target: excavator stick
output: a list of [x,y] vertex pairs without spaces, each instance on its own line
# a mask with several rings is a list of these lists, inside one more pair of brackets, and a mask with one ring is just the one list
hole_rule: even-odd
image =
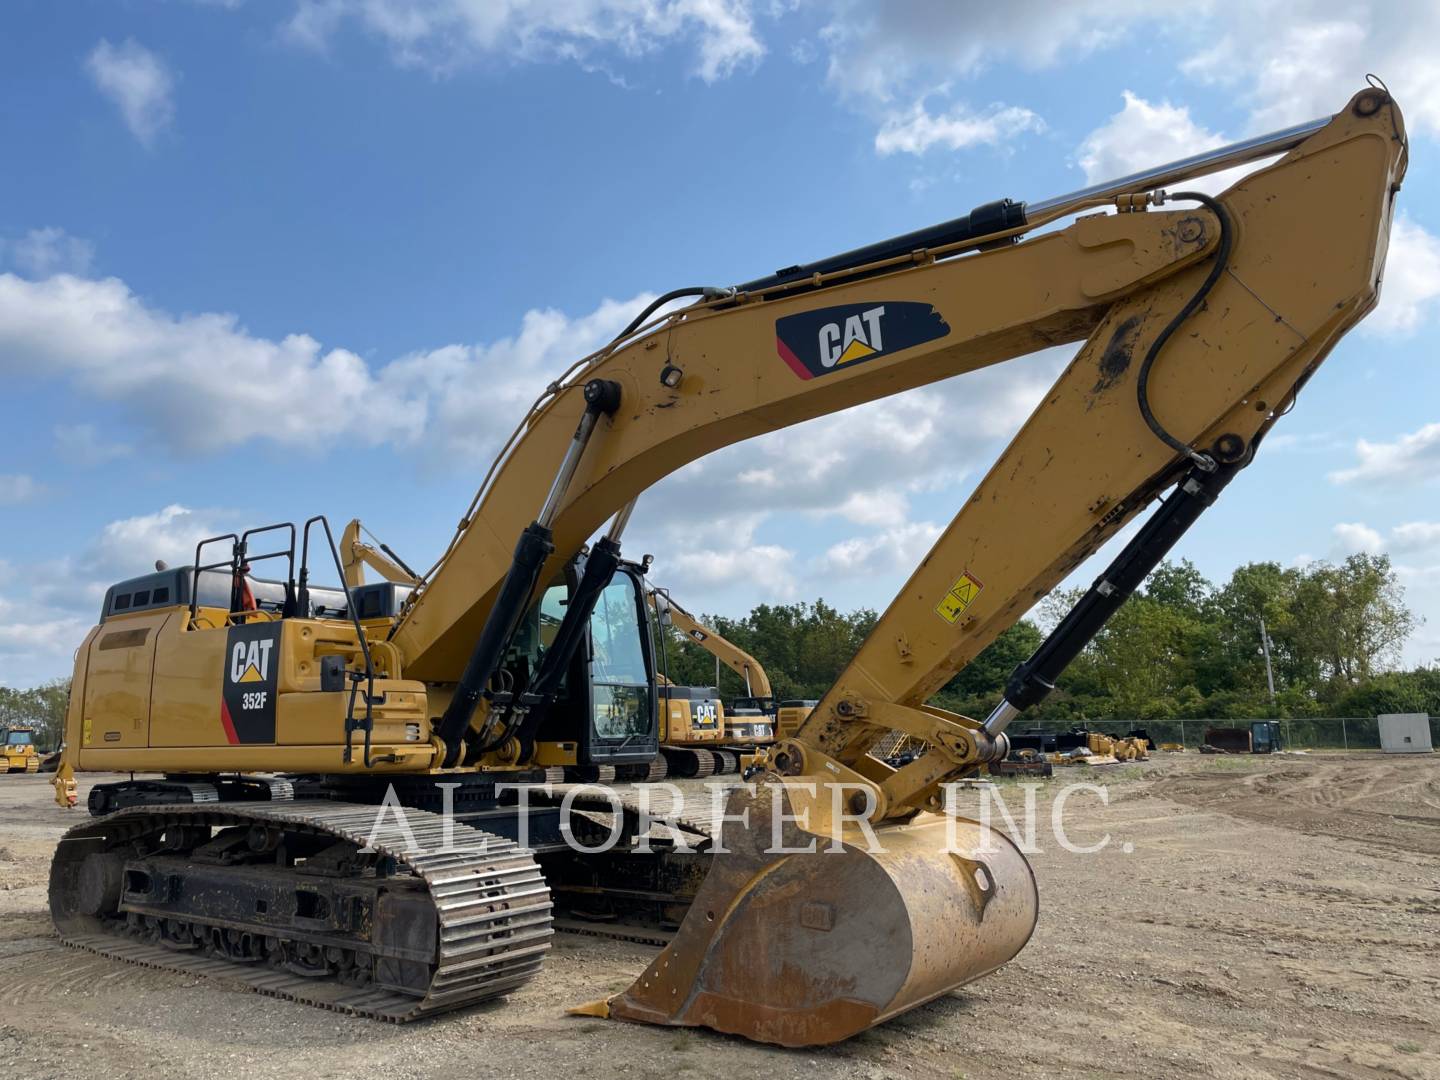
[[719,852],[676,937],[625,993],[575,1010],[580,1013],[672,1026],[702,1026],[758,1041],[794,1047],[835,1043],[997,969],[1022,950],[1037,923],[1038,897],[1035,880],[1025,858],[1008,838],[971,821],[923,814],[908,824],[867,832],[851,822],[836,832],[801,828],[787,785],[776,783],[739,789],[731,796]]

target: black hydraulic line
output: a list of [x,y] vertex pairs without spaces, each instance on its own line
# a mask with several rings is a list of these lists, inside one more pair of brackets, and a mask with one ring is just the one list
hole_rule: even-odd
[[494,675],[500,671],[510,644],[536,590],[543,567],[555,550],[551,523],[599,416],[613,414],[620,402],[620,385],[611,381],[595,379],[584,386],[586,408],[539,518],[526,527],[517,543],[509,569],[436,732],[446,747],[443,766],[454,767],[460,760],[470,722]]
[[525,690],[518,697],[518,707],[523,717],[514,733],[523,740],[534,731],[562,689],[575,653],[586,639],[591,618],[603,591],[610,583],[620,562],[621,545],[606,535],[596,542],[587,558],[584,571],[553,639]]
[[1199,192],[1180,192],[1168,196],[1167,201],[1178,199],[1198,201],[1213,213],[1219,221],[1220,235],[1216,255],[1209,273],[1199,288],[1163,329],[1150,346],[1138,371],[1136,386],[1139,409],[1148,427],[1162,442],[1184,455],[1198,467],[1206,471],[1213,471],[1216,467],[1215,458],[1198,451],[1172,435],[1155,416],[1151,409],[1148,396],[1148,380],[1157,357],[1171,336],[1201,305],[1226,269],[1233,244],[1233,226],[1227,210],[1218,200]]
[[1084,648],[1216,498],[1232,478],[1250,460],[1248,453],[1241,461],[1220,464],[1211,472],[1196,466],[1188,470],[1182,481],[1030,657],[1017,666],[1006,684],[1003,701],[985,722],[995,735],[1019,712],[1043,700],[1053,689],[1061,673]]
[[733,294],[733,289],[710,286],[704,287],[685,287],[672,290],[658,297],[644,308],[613,340],[617,341],[627,337],[648,320],[659,309],[672,301],[687,297],[699,297],[707,300],[723,298]]
[[810,263],[783,268],[770,275],[736,286],[738,292],[753,292],[810,278],[817,274],[831,274],[879,261],[906,256],[922,249],[935,249],[983,236],[1024,226],[1027,222],[1024,203],[1003,199],[976,207],[968,214],[949,221],[887,239]]
[[438,733],[447,748],[443,766],[452,767],[459,762],[465,733],[491,678],[501,665],[506,651],[527,609],[545,562],[554,551],[552,529],[533,521],[522,533],[515,549],[511,564],[498,595],[440,723]]
[[380,550],[390,557],[398,566],[412,577],[418,580],[419,576],[412,568],[408,566],[398,554],[386,544],[382,542],[379,545]]

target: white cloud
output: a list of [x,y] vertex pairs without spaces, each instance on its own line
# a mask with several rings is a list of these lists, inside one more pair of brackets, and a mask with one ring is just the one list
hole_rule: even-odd
[[1436,297],[1440,297],[1440,240],[1402,213],[1393,221],[1379,303],[1361,325],[1366,330],[1385,336],[1411,335],[1434,309]]
[[886,101],[905,96],[916,83],[931,83],[955,76],[973,76],[990,62],[1011,59],[1028,68],[1046,67],[1062,59],[1078,58],[1118,38],[1135,13],[1117,19],[1115,6],[1095,0],[1072,0],[1060,6],[1049,0],[1011,0],[1004,4],[963,4],[948,0],[894,0],[881,4],[842,0],[821,36],[829,50],[828,81],[843,96]]
[[[1176,106],[1167,101],[1151,102],[1126,89],[1123,93],[1124,108],[1088,134],[1078,148],[1076,159],[1084,173],[1087,184],[1117,179],[1142,170],[1192,156],[1233,141],[1220,133],[1209,130],[1192,120],[1188,107]],[[1182,188],[1214,194],[1225,190],[1245,175],[1265,165],[1265,160],[1185,181]]]
[[28,501],[40,493],[43,489],[31,476],[24,474],[0,474],[0,505],[11,505]]
[[19,604],[0,596],[0,685],[28,687],[69,672],[68,659],[82,640],[92,621],[82,616],[38,609]]
[[771,600],[790,600],[798,594],[794,552],[783,545],[756,541],[755,532],[764,514],[742,514],[729,518],[714,517],[706,521],[703,535],[710,543],[705,547],[696,547],[692,530],[689,543],[679,544],[667,541],[657,547],[661,554],[657,564],[658,579],[674,589],[688,606],[692,601],[703,607],[714,598],[739,584]]
[[1433,477],[1440,466],[1440,423],[1431,423],[1390,443],[1358,440],[1355,447],[1358,463],[1351,468],[1330,472],[1332,482],[1343,484],[1353,483],[1382,484],[1419,481]]
[[1353,3],[1342,0],[1254,0],[1248,4],[1215,4],[1205,22],[1212,45],[1188,57],[1181,69],[1192,78],[1238,90],[1243,104],[1249,105],[1251,131],[1269,130],[1333,113],[1362,85],[1361,78],[1366,71],[1382,74],[1400,102],[1412,131],[1440,132],[1440,69],[1434,64],[1434,42],[1440,34],[1440,7],[1431,0],[1393,0]]
[[1394,527],[1391,531],[1390,548],[1395,551],[1408,552],[1428,549],[1440,546],[1440,522],[1409,522]]
[[[387,364],[375,374],[374,381],[382,396],[412,412],[417,426],[404,428],[393,436],[393,441],[413,444],[420,435],[447,453],[475,461],[486,461],[544,387],[574,361],[609,342],[654,296],[643,294],[625,301],[604,300],[594,311],[575,318],[550,308],[525,312],[517,335],[475,345],[454,345],[413,353]],[[482,416],[501,417],[500,424],[476,422]]]
[[905,520],[909,507],[909,501],[902,491],[892,488],[888,489],[852,492],[833,512],[847,520],[862,525],[884,525]]
[[1400,524],[1391,528],[1387,536],[1377,529],[1363,523],[1339,523],[1332,528],[1342,552],[1359,551],[1374,554],[1384,551],[1399,554],[1415,554],[1440,548],[1440,522],[1417,521]]
[[888,113],[875,137],[875,149],[883,156],[901,152],[919,155],[937,145],[955,151],[978,145],[994,145],[1023,133],[1044,131],[1044,124],[1040,117],[1028,109],[1015,106],[994,105],[984,112],[976,112],[960,104],[939,115],[930,114],[922,98],[905,110],[893,110]]
[[[1275,129],[1335,112],[1361,87],[1366,70],[1383,75],[1401,103],[1412,131],[1440,133],[1440,66],[1434,63],[1434,42],[1440,35],[1440,6],[1429,0],[1265,0],[1173,6],[1134,3],[1119,10],[1098,0],[1013,0],[1006,4],[977,5],[946,0],[892,0],[884,4],[842,0],[820,37],[828,52],[828,83],[840,98],[864,107],[914,99],[927,86],[974,79],[995,65],[1010,64],[1034,70],[1067,64],[1124,43],[1143,44],[1172,63],[1195,84],[1220,84],[1247,113],[1248,132]],[[1141,165],[1168,160],[1157,147]]]
[[1078,149],[1077,160],[1088,184],[1118,178],[1148,167],[1196,154],[1226,143],[1223,137],[1198,125],[1191,117],[1188,108],[1173,106],[1169,102],[1151,103],[1127,89],[1123,93],[1124,107],[1086,137]]
[[[227,511],[191,509],[179,504],[171,504],[153,513],[122,519],[108,523],[80,561],[106,585],[123,578],[149,572],[158,559],[172,566],[194,565],[195,547],[200,541],[225,531],[220,524],[231,516]],[[221,550],[222,544],[205,552],[205,563],[228,557],[229,551]]]
[[902,581],[926,555],[943,530],[932,522],[903,522],[874,535],[850,538],[830,546],[816,561],[814,571],[823,578],[850,577],[899,577]]
[[723,550],[703,549],[677,552],[666,561],[681,578],[703,586],[721,585],[742,576],[764,591],[782,599],[788,599],[797,593],[791,569],[794,553],[780,545],[758,544],[742,549]]
[[539,60],[564,59],[586,64],[595,56],[610,53],[634,59],[684,40],[696,51],[693,71],[709,83],[758,62],[766,50],[757,34],[749,0],[523,0],[499,4],[484,0],[299,0],[286,28],[291,39],[314,48],[325,48],[340,25],[350,20],[387,43],[396,62],[442,74],[487,57]]
[[86,68],[95,84],[119,109],[129,130],[146,147],[152,146],[158,134],[172,122],[175,114],[174,95],[175,78],[162,59],[131,38],[117,46],[102,38],[86,58]]
[[1378,531],[1362,523],[1337,523],[1332,530],[1338,544],[1344,553],[1361,552],[1375,555],[1384,549],[1384,539]]
[[[306,334],[292,334],[278,341],[251,336],[234,315],[207,313],[177,317],[147,306],[118,279],[90,280],[63,274],[38,282],[0,273],[0,373],[32,375],[39,370],[70,384],[78,394],[117,404],[160,443],[180,452],[213,451],[260,438],[293,447],[313,447],[342,434],[368,445],[425,443],[438,452],[483,456],[494,450],[504,434],[474,418],[497,414],[515,418],[555,374],[615,334],[648,297],[620,303],[605,301],[591,314],[575,319],[553,310],[527,312],[517,335],[481,345],[452,345],[408,355],[374,370],[356,354],[342,348],[326,349]],[[296,409],[295,402],[325,402],[324,409]]]
[[5,245],[7,260],[30,278],[44,278],[60,272],[83,274],[88,272],[94,258],[94,245],[88,241],[68,234],[57,226],[29,230],[22,238]]

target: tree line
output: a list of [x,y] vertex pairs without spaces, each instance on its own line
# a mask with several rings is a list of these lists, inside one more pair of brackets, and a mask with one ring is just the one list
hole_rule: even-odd
[[[1401,647],[1422,621],[1405,605],[1403,590],[1387,555],[1354,554],[1337,563],[1317,562],[1289,568],[1270,561],[1241,565],[1221,584],[1211,582],[1187,560],[1162,563],[1062,676],[1056,691],[1027,717],[1048,724],[1115,720],[1139,723],[1174,720],[1371,716],[1388,712],[1440,712],[1440,667],[1397,668]],[[818,698],[830,685],[877,621],[875,610],[840,611],[823,600],[782,605],[761,604],[741,619],[705,615],[705,623],[756,657],[767,670],[779,698]],[[1015,664],[1027,658],[1084,590],[1052,592],[1032,618],[1011,626],[931,699],[932,705],[982,718],[997,701]],[[714,659],[678,633],[664,636],[661,663],[668,661],[672,681],[686,686],[715,683]],[[726,696],[745,693],[739,677],[722,668],[719,685]],[[1274,693],[1272,698],[1264,660],[1267,643]]]

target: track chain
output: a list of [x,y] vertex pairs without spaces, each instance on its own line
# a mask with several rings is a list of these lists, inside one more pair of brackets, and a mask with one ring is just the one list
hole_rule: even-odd
[[[385,1021],[405,1022],[483,1001],[514,990],[538,974],[553,935],[550,892],[533,857],[512,841],[456,822],[447,823],[438,815],[410,809],[404,814],[414,838],[414,850],[389,816],[373,838],[373,847],[424,881],[435,904],[439,929],[439,958],[426,993],[420,997],[375,986],[356,987],[255,964],[246,965],[211,956],[176,951],[103,929],[99,920],[62,910],[67,877],[65,869],[93,851],[98,840],[106,849],[169,825],[226,826],[259,823],[312,832],[363,845],[371,841],[379,807],[359,804],[286,802],[278,804],[210,803],[133,807],[75,827],[63,837],[52,868],[50,891],[52,916],[65,944],[148,967],[228,978],[265,994]],[[452,849],[442,850],[448,837]]]

